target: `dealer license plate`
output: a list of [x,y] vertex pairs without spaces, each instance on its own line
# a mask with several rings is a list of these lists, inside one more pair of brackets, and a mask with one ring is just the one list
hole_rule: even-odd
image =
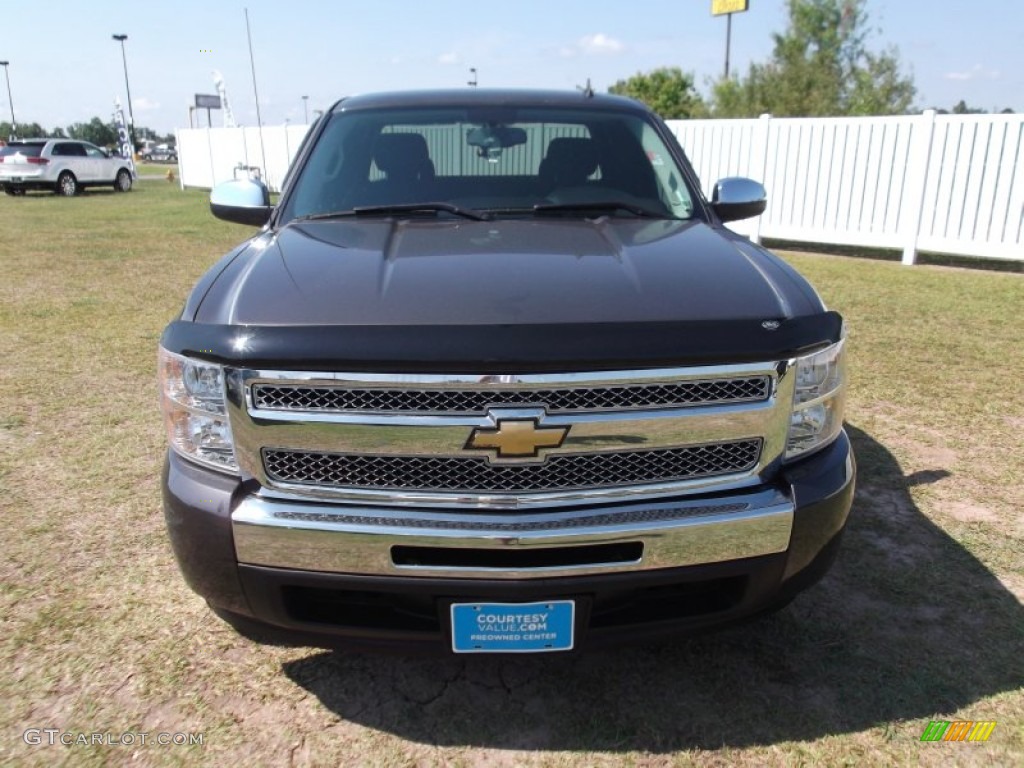
[[575,602],[570,599],[529,603],[457,603],[451,605],[452,639],[454,653],[532,653],[571,650],[574,646]]

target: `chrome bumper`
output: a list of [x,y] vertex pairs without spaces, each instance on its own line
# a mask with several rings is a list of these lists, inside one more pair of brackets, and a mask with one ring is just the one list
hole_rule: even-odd
[[[646,570],[712,563],[783,552],[789,547],[794,515],[793,500],[776,490],[768,489],[708,499],[594,507],[583,510],[550,509],[542,513],[475,513],[281,501],[251,495],[230,516],[238,561],[245,564],[332,573],[437,577],[523,578]],[[444,564],[396,562],[395,547],[445,552]],[[502,553],[494,558],[507,565],[481,566],[480,550]],[[522,562],[543,561],[544,565],[510,565],[516,552],[527,555]],[[458,565],[459,551],[472,552],[472,565]],[[605,553],[597,561],[587,562],[589,551]],[[606,556],[608,552],[630,552],[627,559]],[[541,549],[550,549],[544,558],[530,558]],[[624,549],[601,545],[632,544]],[[565,564],[557,561],[566,552]]]

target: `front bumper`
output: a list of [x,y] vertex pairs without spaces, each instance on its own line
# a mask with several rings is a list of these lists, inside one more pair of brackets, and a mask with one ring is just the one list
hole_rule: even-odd
[[830,566],[852,502],[855,467],[848,439],[844,433],[831,446],[785,470],[776,483],[738,492],[686,497],[654,503],[479,515],[439,510],[402,510],[274,501],[260,497],[237,480],[197,468],[171,453],[165,469],[164,506],[172,544],[186,580],[218,613],[245,634],[267,641],[326,646],[363,646],[439,652],[450,646],[446,618],[449,604],[461,600],[528,601],[566,598],[577,601],[577,644],[590,647],[721,626],[768,609],[814,583]]
[[478,578],[507,580],[657,569],[724,561],[785,552],[791,538],[793,502],[776,489],[763,489],[726,497],[569,509],[513,514],[496,512],[471,514],[441,510],[395,509],[272,501],[254,496],[246,497],[232,512],[232,532],[240,564],[328,573],[431,578]]

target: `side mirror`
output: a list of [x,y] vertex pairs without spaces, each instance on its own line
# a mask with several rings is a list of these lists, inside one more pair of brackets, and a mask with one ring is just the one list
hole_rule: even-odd
[[740,177],[730,177],[719,180],[713,188],[711,206],[722,223],[759,216],[767,207],[767,194],[763,185],[748,178]]
[[268,188],[261,181],[250,178],[236,179],[219,184],[210,193],[210,210],[215,217],[232,222],[262,227],[268,220],[274,208],[270,204],[270,196]]

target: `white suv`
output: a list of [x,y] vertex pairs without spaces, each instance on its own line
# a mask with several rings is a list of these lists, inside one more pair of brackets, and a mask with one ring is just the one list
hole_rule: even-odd
[[126,192],[132,188],[133,176],[130,162],[123,158],[110,156],[103,150],[88,142],[64,139],[25,139],[11,141],[6,147],[0,147],[0,187],[9,195],[19,195],[30,189],[51,190],[57,194],[71,197],[87,186],[113,186],[115,191]]

